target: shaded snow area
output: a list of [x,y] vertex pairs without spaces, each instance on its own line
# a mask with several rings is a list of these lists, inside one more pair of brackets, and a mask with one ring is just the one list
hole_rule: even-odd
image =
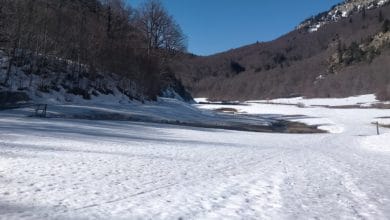
[[[325,99],[319,98],[315,98],[307,99],[302,97],[290,98],[283,98],[270,100],[266,101],[269,103],[276,104],[291,104],[307,106],[324,106],[331,107],[348,106],[365,107],[369,107],[376,104],[380,103],[384,103],[383,102],[379,102],[374,94],[366,94],[368,95],[364,95],[344,98],[329,98]],[[255,102],[257,101],[252,101]]]
[[[235,108],[239,113],[237,117],[261,117],[261,122],[268,123],[270,117],[284,115],[311,124],[321,124],[328,127],[334,133],[314,134],[290,134],[250,132],[139,122],[123,120],[87,120],[74,117],[60,117],[61,114],[74,115],[109,111],[132,115],[137,114],[152,117],[173,119],[175,114],[181,120],[212,120],[221,121],[227,119],[227,114],[216,114],[208,109],[220,109],[222,105],[188,105],[164,99],[156,103],[120,105],[102,105],[93,107],[85,105],[61,105],[49,106],[49,113],[54,117],[46,118],[27,117],[28,109],[0,111],[0,219],[376,219],[390,219],[390,213],[390,129],[380,127],[381,135],[377,136],[375,122],[379,118],[384,122],[390,115],[390,110],[378,109],[338,109],[319,107],[300,108],[293,105],[263,104],[259,101],[222,107]],[[326,106],[330,100],[323,100]]]
[[[48,104],[47,118],[87,119],[92,120],[117,120],[128,121],[149,122],[209,128],[218,128],[243,131],[271,132],[290,133],[313,133],[324,132],[323,130],[317,129],[316,125],[312,126],[308,126],[303,124],[293,124],[287,121],[292,117],[281,114],[248,115],[246,114],[226,114],[219,112],[199,109],[194,106],[180,100],[160,97],[156,102],[149,102],[141,103],[137,101],[125,102],[121,104],[113,102],[104,102],[100,103],[87,101],[71,104]],[[27,116],[35,116],[35,111],[34,106],[29,106],[16,110],[6,111],[2,114],[21,114]],[[295,116],[292,118],[303,118],[307,116]]]

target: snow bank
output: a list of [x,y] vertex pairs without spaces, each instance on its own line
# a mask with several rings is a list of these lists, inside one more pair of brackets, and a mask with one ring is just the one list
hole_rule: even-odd
[[373,136],[368,136],[361,139],[361,145],[366,149],[374,151],[390,153],[390,133],[386,133],[384,134]]
[[293,104],[295,105],[302,104],[306,106],[348,106],[352,105],[367,106],[371,106],[371,105],[379,102],[374,94],[368,94],[366,95],[357,96],[342,98],[317,98],[307,99],[303,97],[289,98],[285,98],[275,99],[267,101],[268,102],[278,104]]
[[[303,123],[310,126],[320,126],[319,129],[327,131],[331,133],[341,133],[343,130],[343,125],[337,124],[331,119],[320,116],[315,113],[313,108],[300,108],[296,106],[288,105],[266,104],[250,102],[245,105],[225,105],[222,107],[232,108],[236,109],[240,114],[249,115],[262,115],[263,117],[267,117],[276,119],[285,120]],[[202,109],[217,109],[221,108],[221,105],[215,104],[202,104],[197,106]]]
[[379,122],[377,123],[381,124],[379,125],[390,126],[390,114],[389,117],[385,118],[375,118],[377,119],[373,120],[373,123]]
[[333,125],[322,125],[317,127],[320,129],[334,134],[337,133],[343,133],[345,129],[343,126],[337,125],[335,124],[331,124]]
[[208,102],[208,98],[194,98],[194,101],[197,103],[205,102],[204,103]]
[[[379,109],[357,108],[360,106],[369,106],[378,102],[373,94],[366,95],[343,98],[325,98],[307,99],[300,97],[269,100],[260,100],[248,101],[240,105],[225,105],[222,107],[232,108],[236,109],[240,114],[259,115],[268,115],[268,117],[279,118],[286,119],[290,121],[294,121],[304,123],[308,125],[314,125],[319,126],[320,129],[325,130],[331,133],[342,133],[349,129],[345,128],[347,124],[355,124],[356,126],[351,129],[361,130],[360,125],[363,124],[369,128],[367,130],[374,131],[371,124],[375,121],[379,121],[382,124],[390,124],[390,111],[386,109]],[[216,109],[221,108],[221,105],[211,104],[201,104],[197,107],[204,109]],[[343,108],[335,109],[321,107],[323,106],[351,106],[351,108]],[[372,133],[368,133],[370,136]]]

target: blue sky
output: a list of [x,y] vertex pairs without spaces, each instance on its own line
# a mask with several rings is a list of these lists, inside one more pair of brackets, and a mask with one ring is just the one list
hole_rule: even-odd
[[[343,0],[161,0],[165,7],[181,26],[184,32],[188,37],[188,51],[198,55],[208,55],[239,47],[259,41],[267,41],[272,40],[292,30],[295,26],[308,17],[329,9],[333,5]],[[144,0],[127,0],[132,7],[136,7]]]

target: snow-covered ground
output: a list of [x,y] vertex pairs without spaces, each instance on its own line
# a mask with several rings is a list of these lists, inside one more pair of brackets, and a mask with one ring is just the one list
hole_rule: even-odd
[[[373,94],[366,94],[368,95],[364,95],[344,98],[327,98],[329,99],[318,98],[306,99],[302,97],[290,98],[282,98],[278,99],[268,100],[265,102],[276,104],[290,104],[308,106],[327,106],[331,107],[344,106],[354,106],[367,107],[380,103],[376,98],[377,97]],[[263,102],[264,104],[264,101],[260,101]],[[255,102],[257,101],[252,101]]]
[[[122,121],[99,121],[57,118],[39,118],[23,117],[25,110],[0,112],[0,219],[7,219],[390,219],[390,129],[380,128],[381,135],[377,136],[374,122],[390,116],[390,110],[370,109],[336,109],[316,107],[304,108],[286,105],[251,103],[247,105],[226,106],[251,114],[260,114],[266,117],[284,114],[296,116],[296,120],[312,124],[325,124],[332,133],[322,134],[288,134],[245,132],[214,129],[184,127],[162,124]],[[187,118],[191,118],[191,111],[211,117],[213,113],[189,106]],[[173,109],[169,115],[166,105],[160,108],[162,116],[179,114],[183,109]],[[159,115],[158,107],[148,104],[142,107],[146,111]],[[220,109],[221,105],[194,105],[201,109]],[[113,111],[126,111],[126,108],[113,106]],[[322,100],[321,104],[328,105],[329,100]],[[59,106],[57,110],[61,112],[65,107]]]

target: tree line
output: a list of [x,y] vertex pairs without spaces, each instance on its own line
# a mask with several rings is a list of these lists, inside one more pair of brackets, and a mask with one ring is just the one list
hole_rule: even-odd
[[142,92],[153,98],[160,92],[161,82],[169,64],[176,54],[184,52],[186,48],[186,38],[181,29],[172,16],[168,13],[159,0],[146,0],[139,8],[132,8],[123,0],[0,0],[0,47],[7,52],[10,59],[5,80],[1,83],[6,86],[9,82],[11,71],[11,64],[27,54],[44,57],[54,57],[69,60],[78,64],[88,66],[88,73],[91,77],[98,72],[115,73],[124,78],[135,81],[142,88]]

